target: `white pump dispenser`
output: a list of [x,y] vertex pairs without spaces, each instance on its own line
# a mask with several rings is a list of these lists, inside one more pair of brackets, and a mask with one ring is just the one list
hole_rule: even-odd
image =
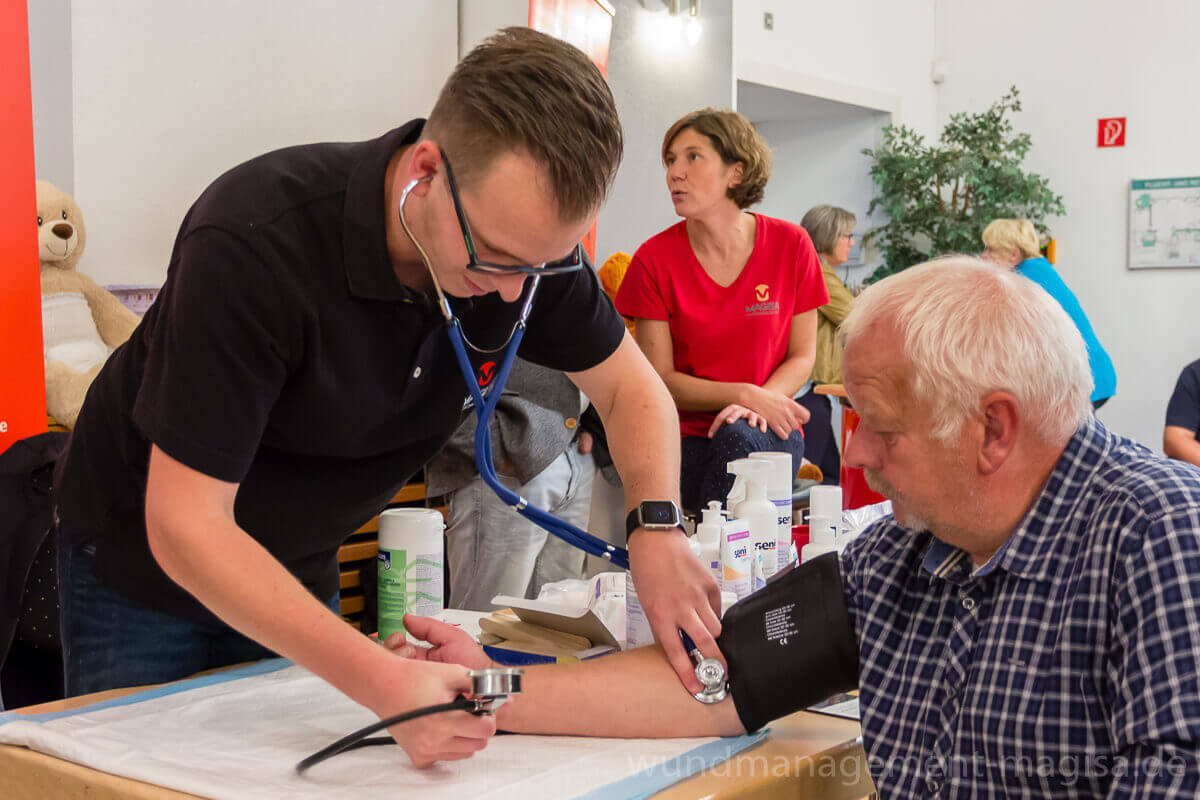
[[763,578],[769,578],[778,571],[777,545],[777,518],[775,505],[767,498],[766,486],[772,468],[769,463],[748,458],[731,461],[727,468],[729,473],[742,477],[745,487],[745,499],[730,509],[731,515],[748,521],[755,553],[761,554]]
[[777,547],[778,569],[782,570],[794,560],[792,537],[792,494],[793,464],[791,454],[787,452],[760,451],[749,454],[749,458],[771,464],[771,470],[766,485],[767,498],[775,505],[777,518]]
[[810,491],[809,542],[801,549],[801,564],[819,555],[836,550],[837,536],[841,526],[842,510],[842,489],[837,486],[818,485],[812,487]]
[[724,518],[720,501],[714,500],[708,503],[708,507],[702,510],[702,518],[696,529],[696,538],[700,552],[700,559],[703,565],[710,570],[719,583],[723,575],[720,560],[720,541],[724,522]]

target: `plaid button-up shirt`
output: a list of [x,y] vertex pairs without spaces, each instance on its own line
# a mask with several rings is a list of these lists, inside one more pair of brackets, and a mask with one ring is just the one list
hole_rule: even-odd
[[850,545],[842,558],[859,643],[863,739],[871,772],[882,797],[998,798],[1199,797],[1200,787],[1200,470],[1153,455],[1148,449],[1111,433],[1092,416],[1072,437],[1038,498],[999,551],[977,571],[965,552],[884,518]]

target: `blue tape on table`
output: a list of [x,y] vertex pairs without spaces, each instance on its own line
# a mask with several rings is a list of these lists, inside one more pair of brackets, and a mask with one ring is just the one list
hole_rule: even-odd
[[109,708],[124,706],[232,680],[266,674],[293,666],[291,660],[276,658],[251,663],[237,668],[188,679],[133,693],[128,695],[67,710],[37,714],[24,714],[13,711],[0,713],[0,725],[16,721],[45,722]]
[[720,764],[737,754],[761,741],[770,732],[768,727],[755,733],[736,737],[727,737],[703,745],[634,775],[576,797],[574,800],[643,800],[683,780]]

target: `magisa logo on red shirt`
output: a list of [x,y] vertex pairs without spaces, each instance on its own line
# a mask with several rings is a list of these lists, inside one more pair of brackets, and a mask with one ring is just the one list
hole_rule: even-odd
[[745,306],[745,316],[757,316],[774,315],[778,313],[780,304],[776,301],[770,301],[770,287],[766,284],[760,284],[754,287],[754,303]]

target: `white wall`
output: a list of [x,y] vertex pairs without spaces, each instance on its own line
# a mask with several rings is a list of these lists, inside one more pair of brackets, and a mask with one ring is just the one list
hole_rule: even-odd
[[596,252],[598,261],[619,250],[632,254],[645,239],[677,221],[666,187],[660,152],[662,136],[673,122],[689,111],[705,107],[731,108],[734,103],[732,65],[732,0],[706,0],[702,5],[702,34],[693,46],[683,36],[682,19],[669,17],[666,11],[650,13],[636,0],[617,0],[608,65],[608,81],[613,92],[625,133],[625,155],[608,202],[599,215]]
[[74,92],[74,187],[89,227],[88,251],[79,267],[101,283],[162,283],[178,224],[195,198],[216,176],[243,160],[281,146],[327,140],[355,140],[373,137],[431,108],[437,90],[457,60],[457,6],[441,0],[328,0],[198,0],[186,4],[153,0],[86,0],[73,3],[71,10],[71,52]]
[[[881,128],[888,120],[888,114],[862,109],[845,108],[815,118],[758,122],[757,129],[772,147],[775,167],[762,204],[759,208],[763,213],[798,223],[807,210],[818,204],[829,204],[847,209],[857,216],[856,231],[859,237],[873,225],[865,214],[876,188],[869,174],[871,161],[861,150],[878,146]],[[881,262],[877,250],[865,254],[869,265],[839,268],[838,272],[850,285],[859,284]],[[876,224],[883,224],[883,216],[877,215]]]
[[[1160,450],[1166,403],[1181,367],[1200,356],[1200,269],[1127,270],[1127,201],[1130,179],[1200,175],[1200,106],[1195,101],[1195,77],[1200,74],[1200,54],[1193,37],[1200,24],[1200,4],[1184,0],[1134,4],[1120,0],[1096,0],[1085,5],[1071,0],[1010,0],[999,15],[994,4],[976,0],[938,0],[936,24],[937,55],[948,63],[948,76],[937,105],[942,120],[952,111],[984,109],[1014,83],[1020,89],[1024,110],[1014,117],[1015,128],[1031,133],[1034,147],[1027,160],[1028,168],[1049,178],[1051,189],[1063,195],[1068,215],[1048,221],[1058,241],[1058,271],[1078,297],[1117,369],[1118,394],[1098,415],[1109,427]],[[1097,149],[1097,118],[1128,116],[1127,146],[1122,149]]]
[[35,173],[38,179],[50,181],[69,194],[74,191],[72,88],[71,20],[70,0],[27,0],[33,128],[35,147]]
[[[734,10],[735,70],[740,78],[747,78],[747,68],[759,65],[823,84],[834,99],[855,102],[855,97],[895,97],[900,99],[894,120],[927,134],[932,128],[936,115],[935,88],[929,77],[934,43],[934,0],[737,0]],[[774,30],[764,30],[763,12],[774,13]]]
[[501,28],[513,26],[527,26],[529,11],[529,0],[458,0],[459,27],[458,34],[458,56],[461,58],[490,34]]

